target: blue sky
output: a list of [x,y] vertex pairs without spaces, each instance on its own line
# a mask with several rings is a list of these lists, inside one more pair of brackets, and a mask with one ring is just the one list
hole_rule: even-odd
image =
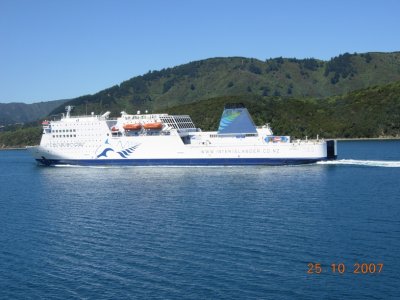
[[279,56],[301,58],[312,57],[326,60],[343,53],[378,51],[383,52],[400,51],[400,1],[392,0],[368,1],[332,1],[248,0],[244,1],[224,0],[142,0],[0,0],[0,102],[35,102],[71,98],[87,94],[92,94],[150,70],[157,70],[211,57],[232,56],[252,57],[262,60]]

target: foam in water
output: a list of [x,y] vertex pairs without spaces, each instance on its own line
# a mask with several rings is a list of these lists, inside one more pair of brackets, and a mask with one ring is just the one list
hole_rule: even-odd
[[360,166],[379,167],[391,167],[393,168],[400,167],[400,161],[391,161],[371,160],[364,160],[344,159],[340,159],[342,160],[328,161],[323,161],[317,162],[317,164],[336,165],[356,165]]

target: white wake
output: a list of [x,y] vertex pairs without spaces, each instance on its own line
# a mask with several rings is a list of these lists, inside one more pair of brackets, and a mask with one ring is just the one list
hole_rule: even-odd
[[372,160],[364,160],[344,159],[340,159],[342,160],[323,161],[317,162],[317,164],[332,165],[356,165],[360,166],[379,167],[387,167],[396,168],[400,167],[400,161],[392,161]]

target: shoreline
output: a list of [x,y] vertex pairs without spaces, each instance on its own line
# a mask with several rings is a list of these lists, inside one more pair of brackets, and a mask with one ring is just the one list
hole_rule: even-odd
[[24,147],[3,147],[5,148],[0,148],[0,151],[13,150],[25,150],[28,148]]

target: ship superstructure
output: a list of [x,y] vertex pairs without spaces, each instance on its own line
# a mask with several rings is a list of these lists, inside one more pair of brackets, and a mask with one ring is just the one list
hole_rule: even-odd
[[268,125],[256,127],[247,109],[241,104],[231,104],[225,106],[219,125],[218,131],[204,132],[197,128],[190,117],[185,115],[152,114],[146,113],[128,114],[123,111],[118,119],[109,119],[109,112],[102,115],[76,116],[71,116],[72,106],[66,106],[66,113],[59,121],[43,121],[43,133],[40,145],[29,148],[33,156],[40,164],[47,165],[154,165],[272,165],[312,163],[317,161],[336,158],[336,141],[312,140],[298,140],[292,141],[289,136],[275,136]]

